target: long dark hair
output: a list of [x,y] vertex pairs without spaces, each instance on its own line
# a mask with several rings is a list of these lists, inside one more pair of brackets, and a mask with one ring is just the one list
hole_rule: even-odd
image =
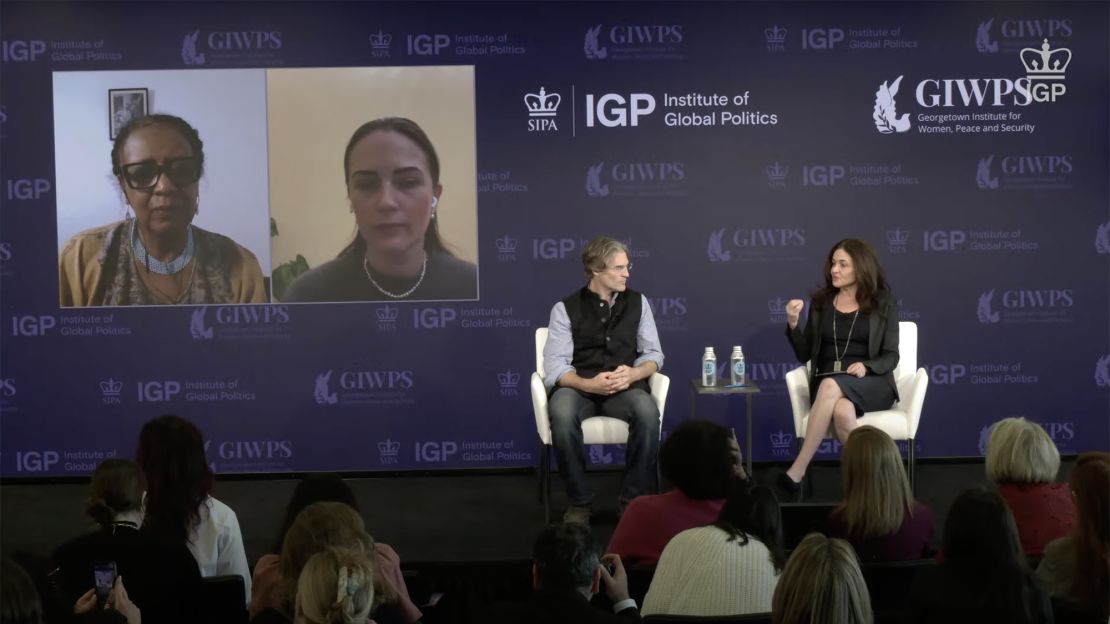
[[[344,153],[344,182],[349,188],[350,176],[350,159],[353,149],[364,138],[375,131],[391,131],[402,135],[414,142],[425,155],[433,185],[440,184],[440,163],[434,146],[427,135],[420,126],[410,119],[399,117],[385,117],[368,122],[359,127],[350,138]],[[424,235],[424,251],[449,255],[453,255],[439,235],[437,219],[431,219]],[[339,255],[344,256],[350,253],[365,254],[366,242],[357,232],[354,240],[345,247]]]
[[824,307],[830,303],[839,290],[832,285],[831,266],[835,252],[842,249],[851,257],[857,285],[856,298],[861,313],[867,313],[878,307],[880,298],[889,293],[890,289],[883,269],[873,248],[866,242],[856,239],[844,239],[834,244],[828,252],[824,269],[825,285],[813,291],[811,297],[815,306]]
[[164,114],[152,114],[135,118],[127,122],[119,131],[113,143],[111,153],[112,171],[117,178],[123,175],[121,157],[122,149],[127,140],[133,132],[139,129],[157,125],[165,125],[171,127],[181,135],[190,146],[193,156],[197,158],[200,171],[203,174],[204,159],[203,144],[196,129],[183,119],[174,115]]
[[113,458],[102,461],[93,473],[88,496],[84,508],[85,514],[91,517],[102,527],[110,526],[116,514],[131,511],[139,511],[142,507],[142,496],[147,486],[141,469],[135,461]]
[[188,543],[191,531],[200,520],[199,507],[210,494],[214,478],[206,459],[202,433],[194,424],[176,415],[164,415],[146,423],[140,432],[137,460],[145,475],[147,483],[146,513],[143,528],[180,543]]
[[783,533],[780,508],[776,497],[769,488],[762,486],[751,487],[748,482],[736,480],[714,525],[729,534],[729,541],[737,541],[740,546],[748,545],[750,538],[754,538],[763,543],[769,551],[776,572],[781,573],[786,563],[786,558],[783,548]]
[[731,433],[729,429],[707,420],[687,420],[674,430],[663,443],[659,452],[659,464],[664,477],[689,498],[697,500],[721,499],[727,496],[735,478],[735,458],[731,453],[730,445]]
[[307,476],[298,483],[285,510],[285,516],[276,540],[270,552],[275,553],[280,553],[285,536],[301,511],[313,503],[322,502],[337,502],[346,504],[354,510],[360,512],[356,499],[351,489],[339,476],[332,473],[320,473]]
[[945,558],[942,567],[960,579],[973,579],[978,589],[976,595],[982,608],[998,615],[1000,621],[1019,623],[1037,621],[1030,608],[1036,584],[1021,547],[1014,518],[1005,501],[996,491],[980,487],[966,490],[953,502],[945,522],[942,549]]
[[1076,568],[1070,593],[1085,608],[1105,614],[1110,612],[1110,452],[1088,452],[1079,456],[1069,476],[1069,484],[1075,496],[1078,515],[1074,535],[1076,558]]

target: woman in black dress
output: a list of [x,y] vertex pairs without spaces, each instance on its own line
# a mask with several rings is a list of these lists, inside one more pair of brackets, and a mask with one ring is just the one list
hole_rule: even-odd
[[876,254],[871,245],[856,239],[846,239],[838,242],[830,249],[825,267],[825,285],[811,294],[811,304],[804,329],[798,325],[804,302],[797,298],[786,303],[787,326],[786,333],[799,362],[812,362],[809,383],[812,406],[801,450],[791,467],[780,477],[780,486],[787,491],[795,492],[831,424],[839,440],[843,442],[857,425],[855,420],[865,412],[889,409],[898,398],[893,372],[899,362],[899,340],[897,307]]

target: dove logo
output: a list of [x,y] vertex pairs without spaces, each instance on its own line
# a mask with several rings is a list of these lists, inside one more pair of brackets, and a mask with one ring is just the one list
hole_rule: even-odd
[[186,65],[194,66],[199,65],[204,65],[206,61],[206,55],[197,51],[197,43],[200,33],[199,29],[186,34],[182,41],[181,52],[182,61]]
[[999,49],[999,45],[997,41],[993,40],[991,34],[991,28],[994,21],[994,17],[988,20],[979,24],[976,35],[975,41],[977,50],[981,53],[997,53]]
[[606,452],[604,445],[590,445],[589,454],[590,463],[597,465],[610,465],[614,463],[614,457],[612,452]]
[[604,161],[588,168],[585,184],[587,195],[591,197],[605,197],[609,195],[609,185],[601,183],[601,173],[605,163]]
[[986,454],[990,435],[993,425],[989,424],[981,428],[979,434],[977,445],[978,452],[985,457]]
[[599,35],[602,27],[601,23],[586,30],[584,45],[584,52],[587,59],[592,60],[601,60],[608,57],[608,52],[607,48],[599,44]]
[[190,327],[190,331],[191,337],[195,340],[211,340],[214,336],[214,330],[210,327],[206,325],[205,318],[207,310],[207,306],[202,306],[193,312],[191,316]]
[[993,299],[995,292],[994,288],[991,290],[981,294],[978,301],[977,316],[978,321],[982,324],[994,324],[1000,322],[1000,313],[993,310]]
[[998,178],[991,175],[991,164],[995,156],[993,153],[989,157],[979,160],[976,175],[976,182],[980,190],[996,190],[999,186]]
[[911,126],[908,113],[897,116],[895,97],[898,92],[903,76],[899,77],[889,84],[885,81],[881,84],[875,94],[873,113],[873,119],[876,129],[883,134],[903,133],[908,131]]
[[1106,355],[1098,359],[1095,366],[1095,373],[1094,377],[1097,386],[1101,388],[1110,388],[1110,355]]
[[1110,221],[1097,227],[1095,238],[1095,249],[1098,254],[1110,254]]
[[317,405],[335,405],[338,401],[338,397],[336,393],[330,390],[330,380],[334,370],[327,371],[316,376],[314,390],[314,398]]
[[713,231],[710,235],[707,250],[708,257],[710,262],[728,262],[731,258],[731,252],[727,250],[723,249],[723,240],[726,230],[724,228]]

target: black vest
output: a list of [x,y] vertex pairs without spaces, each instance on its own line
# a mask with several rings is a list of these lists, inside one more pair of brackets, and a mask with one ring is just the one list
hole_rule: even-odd
[[[574,348],[572,364],[579,377],[592,378],[602,371],[611,371],[622,365],[632,366],[639,354],[637,336],[642,312],[643,298],[641,294],[630,289],[618,294],[615,302],[612,306],[587,288],[583,288],[562,300],[570,322]],[[647,390],[646,381],[642,380],[632,386]]]

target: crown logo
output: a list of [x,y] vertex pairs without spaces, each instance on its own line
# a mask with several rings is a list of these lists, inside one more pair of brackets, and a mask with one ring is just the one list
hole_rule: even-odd
[[381,456],[386,457],[394,457],[398,455],[401,444],[388,438],[377,443],[378,450]]
[[555,116],[558,108],[561,102],[561,96],[557,93],[547,93],[542,86],[538,94],[531,93],[525,94],[524,101],[529,113],[529,117],[546,117]]
[[893,230],[886,231],[886,236],[889,244],[894,245],[904,245],[908,242],[909,232],[900,228],[896,228]]
[[784,180],[789,170],[789,168],[777,162],[764,168],[769,180],[770,181],[780,181]]
[[777,25],[772,26],[772,27],[765,29],[765,36],[768,44],[783,44],[788,30]]
[[376,316],[380,322],[394,322],[398,318],[399,312],[397,307],[386,305],[376,310]]
[[520,379],[520,375],[511,370],[506,371],[497,375],[500,386],[504,388],[516,387]]
[[392,39],[392,35],[379,30],[377,33],[372,34],[368,37],[371,44],[372,48],[378,50],[383,49],[387,49],[390,47]]
[[773,299],[768,300],[767,305],[768,311],[772,313],[782,313],[787,300],[780,296]]
[[792,435],[781,430],[770,435],[770,439],[773,447],[780,448],[789,446],[793,439]]
[[107,380],[101,381],[99,384],[100,390],[105,397],[114,396],[119,396],[123,386],[122,382],[110,378]]
[[1070,49],[1065,48],[1051,49],[1047,39],[1044,39],[1040,50],[1025,47],[1021,51],[1021,60],[1030,79],[1053,80],[1063,79],[1067,66],[1071,63],[1072,55]]
[[499,253],[515,253],[518,245],[518,240],[507,235],[495,240],[496,248]]

